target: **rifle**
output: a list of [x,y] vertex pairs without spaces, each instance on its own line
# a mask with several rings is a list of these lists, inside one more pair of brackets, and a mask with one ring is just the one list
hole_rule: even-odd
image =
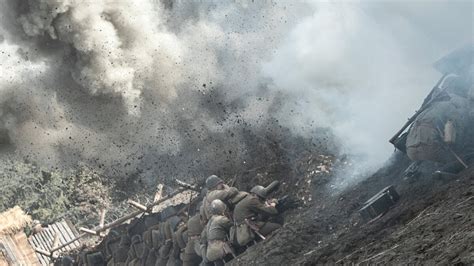
[[198,186],[187,183],[178,179],[175,179],[176,184],[181,187],[198,192],[199,194],[201,191],[198,187]]
[[[440,87],[439,89],[439,87],[444,80],[447,75],[448,74],[444,74],[441,78],[436,84],[433,88],[428,96],[423,103],[421,107],[418,111],[416,111],[414,115],[408,119],[408,120],[404,125],[389,141],[391,144],[395,145],[396,140],[397,140],[402,133],[414,122],[419,115],[429,107],[430,107],[432,103],[442,98],[442,92]],[[441,90],[440,91],[436,93],[437,90]]]
[[226,242],[225,240],[224,250],[227,254],[231,254],[233,257],[234,258],[238,257],[237,256],[237,255],[232,247],[230,243],[231,243],[231,242],[228,235],[226,236],[227,240]]
[[293,199],[295,198],[290,198],[289,195],[285,195],[278,199],[277,198],[277,203],[275,207],[279,213],[283,212],[289,209],[295,208],[299,205],[298,204],[300,201]]
[[252,224],[247,218],[244,220],[245,222],[252,230],[256,234],[263,240],[267,239],[259,232],[259,228],[256,225]]

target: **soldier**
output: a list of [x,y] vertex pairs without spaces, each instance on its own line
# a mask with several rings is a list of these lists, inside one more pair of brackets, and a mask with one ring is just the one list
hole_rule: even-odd
[[169,220],[166,221],[160,224],[160,234],[163,238],[162,240],[162,244],[159,250],[159,259],[156,263],[155,265],[158,266],[166,266],[167,263],[169,259],[171,251],[173,247],[172,234],[173,236],[173,230]]
[[121,240],[120,236],[118,232],[114,230],[111,230],[108,235],[105,241],[105,250],[106,260],[108,261],[107,265],[113,265],[115,264],[114,260],[113,255],[119,247],[120,241]]
[[233,251],[228,242],[228,236],[229,230],[233,224],[225,215],[227,207],[223,201],[216,199],[211,202],[211,216],[201,236],[201,242],[203,246],[202,250],[204,256],[208,262],[214,263],[214,265],[224,265],[226,260],[233,257]]
[[259,234],[264,237],[268,235],[272,232],[280,228],[280,224],[269,222],[268,218],[279,214],[278,210],[275,207],[277,204],[276,200],[266,202],[267,192],[263,186],[255,186],[250,192],[250,194],[241,200],[235,207],[233,217],[236,228],[237,242],[243,247],[255,239],[255,234]]
[[143,258],[147,259],[146,258],[148,254],[145,254],[145,245],[140,235],[136,235],[132,237],[132,239],[130,249],[129,248],[127,260],[125,264],[128,265],[132,266],[137,265],[137,266],[142,264]]
[[418,163],[422,161],[431,161],[443,164],[446,170],[457,172],[468,165],[474,158],[474,143],[471,136],[474,132],[474,114],[472,110],[473,77],[474,67],[471,59],[474,54],[474,46],[470,45],[457,50],[435,63],[434,67],[444,75],[426,98],[416,116],[412,118],[413,122],[407,133],[399,137],[395,143],[397,148],[405,152],[410,159]]
[[199,246],[200,236],[202,232],[203,228],[201,222],[201,218],[199,212],[199,207],[197,213],[188,220],[187,224],[188,232],[187,230],[188,239],[183,256],[182,255],[183,265],[186,266],[198,266],[202,260],[200,251]]
[[116,250],[112,253],[114,264],[115,265],[125,265],[126,260],[127,260],[129,248],[130,248],[131,240],[129,236],[125,234],[121,237],[118,249]]
[[213,200],[218,199],[225,203],[229,209],[233,209],[235,201],[235,198],[238,198],[239,192],[235,187],[230,187],[225,184],[223,180],[215,175],[210,175],[206,180],[206,187],[208,191],[205,197],[204,197],[200,212],[203,225],[206,224],[210,216],[210,205]]
[[186,245],[187,234],[186,229],[187,231],[187,227],[186,222],[185,224],[183,220],[180,220],[172,236],[173,247],[170,253],[170,256],[167,265],[168,266],[182,265],[181,254],[184,249]]

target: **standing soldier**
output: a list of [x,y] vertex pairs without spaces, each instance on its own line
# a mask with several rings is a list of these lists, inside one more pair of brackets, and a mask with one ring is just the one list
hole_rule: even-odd
[[233,256],[233,251],[228,242],[228,236],[229,230],[233,224],[225,215],[227,207],[225,203],[218,199],[211,201],[211,216],[201,236],[201,242],[203,245],[202,251],[206,251],[203,254],[208,262],[214,263],[214,265],[224,265],[227,259],[231,259]]
[[267,191],[263,186],[255,186],[250,192],[250,194],[241,200],[235,207],[233,216],[236,227],[237,242],[243,247],[255,239],[255,234],[264,237],[281,227],[282,225],[268,221],[269,217],[278,215],[278,211],[275,207],[277,203],[275,200],[266,203]]

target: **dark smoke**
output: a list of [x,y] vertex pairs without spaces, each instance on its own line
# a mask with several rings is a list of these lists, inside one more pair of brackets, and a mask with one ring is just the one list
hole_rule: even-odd
[[177,177],[185,179],[207,175],[214,172],[231,174],[236,169],[252,168],[263,161],[282,160],[286,152],[278,145],[290,145],[293,135],[287,128],[281,127],[276,115],[286,95],[270,90],[271,82],[261,74],[260,65],[271,58],[274,49],[299,17],[305,4],[233,2],[218,4],[213,2],[195,3],[182,1],[162,3],[155,1],[60,1],[52,0],[26,1],[7,1],[2,3],[2,31],[6,39],[2,44],[3,67],[8,75],[1,79],[1,99],[0,126],[3,133],[3,146],[15,149],[16,156],[54,167],[75,167],[81,161],[112,177],[142,180],[148,184]]

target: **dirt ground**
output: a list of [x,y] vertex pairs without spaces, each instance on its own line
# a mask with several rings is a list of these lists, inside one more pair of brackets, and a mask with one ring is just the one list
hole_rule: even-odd
[[[389,163],[367,179],[339,194],[335,195],[327,188],[340,164],[349,163],[333,156],[306,151],[302,151],[299,156],[292,157],[292,167],[284,160],[277,161],[270,167],[253,168],[227,181],[240,189],[245,190],[257,183],[265,185],[276,179],[282,182],[276,198],[286,193],[299,200],[301,207],[285,212],[285,225],[265,240],[249,248],[242,254],[227,264],[234,265],[301,265],[334,264],[441,264],[474,265],[474,168],[465,170],[455,177],[445,178],[433,177],[432,172],[437,169],[436,165],[426,163],[421,165],[418,176],[407,179],[404,173],[410,162],[404,154],[394,154]],[[368,199],[389,185],[394,185],[401,198],[386,214],[370,222],[363,221],[358,211]],[[142,218],[137,220],[146,223]],[[99,244],[98,249],[104,249]]]
[[[436,167],[429,165],[422,168],[422,174],[416,178],[405,179],[403,172],[410,163],[405,156],[399,154],[392,158],[392,163],[381,169],[371,177],[337,196],[331,197],[323,190],[324,186],[313,188],[312,202],[309,207],[287,214],[287,223],[270,238],[253,246],[229,264],[234,265],[301,265],[358,263],[369,264],[379,263],[384,264],[408,264],[406,263],[474,265],[474,169],[468,169],[460,173],[457,177],[447,178],[435,178],[431,174]],[[394,185],[401,197],[400,201],[385,215],[367,224],[361,220],[358,210],[366,200],[388,185]],[[319,179],[325,176],[313,176],[312,184],[317,183]]]

